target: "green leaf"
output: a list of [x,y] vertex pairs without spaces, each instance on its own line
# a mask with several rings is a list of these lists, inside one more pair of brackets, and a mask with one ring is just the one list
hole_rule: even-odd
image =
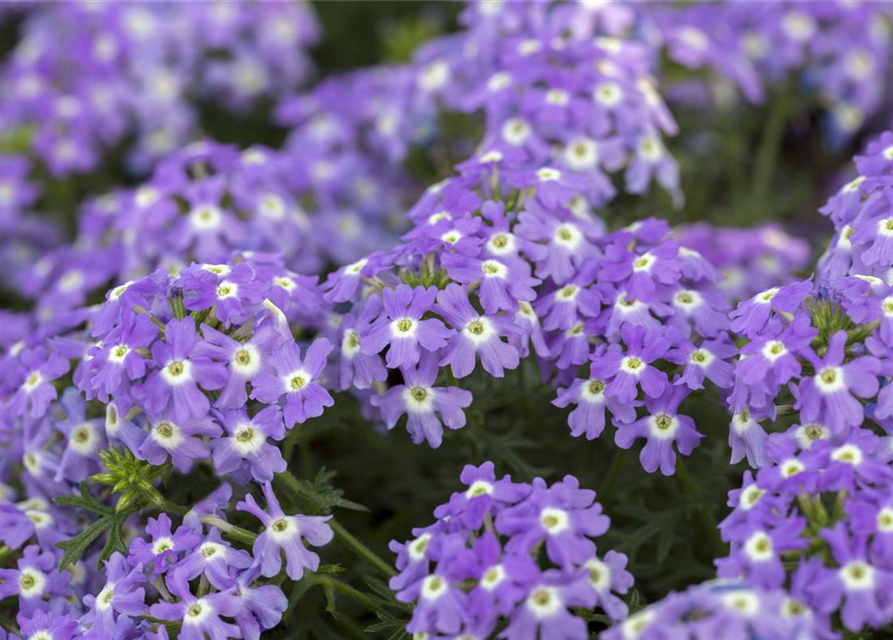
[[364,506],[352,501],[343,498],[343,491],[334,487],[330,481],[337,474],[322,467],[312,483],[306,480],[298,479],[288,471],[274,475],[274,488],[283,491],[294,507],[300,508],[302,513],[308,514],[329,515],[335,507],[358,511],[368,511]]
[[362,577],[367,586],[374,592],[385,599],[392,600],[394,597],[394,592],[381,580],[374,576],[365,573]]
[[80,496],[72,495],[68,495],[58,496],[54,498],[54,503],[64,506],[76,508],[89,511],[98,515],[110,515],[114,514],[114,509],[98,502],[90,491],[86,482],[80,482]]
[[90,545],[105,531],[113,525],[116,516],[104,516],[90,525],[80,534],[71,539],[59,542],[56,546],[66,551],[60,562],[59,571],[63,571],[66,567],[77,562]]
[[396,640],[400,638],[408,637],[405,628],[409,621],[408,620],[400,619],[381,613],[376,613],[380,621],[368,626],[363,630],[367,633],[385,633],[390,632],[389,640]]
[[101,569],[104,561],[106,560],[116,551],[127,554],[127,546],[124,541],[123,532],[124,518],[116,517],[110,528],[106,543],[103,548],[97,561],[97,569]]

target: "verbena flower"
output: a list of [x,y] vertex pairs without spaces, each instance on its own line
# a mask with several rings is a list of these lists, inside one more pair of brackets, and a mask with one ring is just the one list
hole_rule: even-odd
[[327,339],[321,338],[313,341],[302,360],[300,347],[294,342],[283,345],[271,356],[269,365],[264,372],[258,374],[252,393],[252,397],[268,404],[278,404],[284,396],[282,408],[286,426],[288,428],[322,414],[324,408],[332,406],[334,401],[328,392],[317,380],[326,365],[327,357],[333,347]]
[[247,495],[244,501],[237,503],[236,508],[251,514],[260,520],[265,529],[254,542],[253,551],[255,562],[261,569],[261,575],[272,577],[279,573],[282,563],[282,551],[285,555],[287,575],[293,580],[300,580],[305,570],[316,571],[319,566],[319,557],[304,546],[304,539],[313,546],[321,546],[327,544],[334,535],[331,529],[326,523],[331,517],[295,515],[286,515],[281,508],[270,483],[264,483],[263,490],[267,503],[267,511],[262,510],[251,494]]

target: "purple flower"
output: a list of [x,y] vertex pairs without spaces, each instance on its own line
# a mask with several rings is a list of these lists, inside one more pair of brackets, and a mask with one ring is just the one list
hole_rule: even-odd
[[138,350],[149,346],[154,342],[158,334],[158,327],[150,322],[149,318],[144,315],[132,314],[124,318],[119,328],[114,329],[104,340],[106,346],[91,348],[88,367],[91,373],[90,382],[91,388],[84,391],[97,394],[100,400],[107,401],[108,396],[121,393],[127,390],[130,382],[142,378],[145,373],[147,361]]
[[307,350],[306,357],[302,360],[300,347],[293,342],[284,345],[273,353],[267,370],[257,375],[251,397],[267,404],[276,404],[285,395],[283,409],[286,427],[291,428],[297,423],[303,423],[309,418],[321,416],[324,408],[333,406],[334,401],[326,389],[316,381],[325,367],[328,355],[333,347],[327,339],[319,338],[313,342]]
[[235,616],[235,621],[241,630],[245,640],[260,640],[261,631],[271,629],[278,625],[288,606],[288,599],[278,586],[272,584],[255,587],[250,586],[260,571],[256,568],[242,572],[237,581],[237,592],[242,601],[242,608]]
[[529,202],[519,216],[519,223],[515,228],[515,234],[528,241],[537,242],[545,241],[547,250],[542,256],[536,258],[536,275],[543,280],[550,278],[557,284],[563,284],[573,277],[577,270],[587,258],[598,257],[599,252],[592,241],[600,235],[594,224],[574,217],[571,213],[558,217],[534,202]]
[[600,308],[600,295],[595,289],[584,288],[584,283],[590,280],[589,274],[583,273],[552,293],[539,299],[536,308],[538,314],[544,317],[543,328],[548,331],[557,329],[566,330],[575,325],[579,320],[581,315],[592,318],[598,315]]
[[734,540],[731,556],[716,561],[719,576],[728,578],[745,577],[750,584],[766,588],[775,588],[784,586],[786,574],[782,559],[784,553],[805,548],[809,542],[803,536],[807,523],[805,518],[791,516],[776,519],[770,528],[749,527],[738,532],[739,539]]
[[575,438],[585,434],[588,441],[598,438],[605,426],[605,407],[611,414],[615,424],[625,424],[635,420],[637,402],[623,403],[604,394],[606,383],[593,375],[588,379],[576,379],[570,387],[558,390],[558,397],[552,401],[553,405],[564,408],[571,404],[577,405],[568,416],[568,423]]
[[458,519],[468,528],[474,530],[482,527],[485,513],[492,513],[499,509],[516,504],[531,492],[528,485],[514,483],[508,475],[496,481],[494,463],[489,461],[477,467],[470,465],[464,467],[460,477],[461,482],[467,486],[467,490],[453,494],[448,504],[437,507],[434,512],[435,517],[442,518]]
[[152,347],[154,369],[143,384],[133,388],[133,395],[143,402],[147,410],[153,413],[161,413],[170,405],[173,419],[182,423],[191,417],[202,418],[210,409],[210,401],[198,385],[207,390],[221,389],[227,383],[227,372],[223,366],[193,353],[198,342],[194,320],[190,317],[181,320],[173,319],[166,324],[164,342],[155,342]]
[[781,287],[774,287],[757,294],[747,301],[740,303],[736,309],[730,314],[732,331],[742,334],[750,338],[755,338],[763,332],[769,322],[773,311],[788,313],[793,313],[804,299],[813,293],[814,286],[811,280],[800,282]]
[[638,326],[624,324],[621,328],[621,336],[627,348],[625,354],[618,348],[610,349],[602,354],[593,357],[591,368],[592,375],[606,382],[605,394],[622,403],[628,403],[636,399],[639,384],[647,397],[656,398],[660,396],[669,382],[666,374],[649,364],[665,355],[671,343],[657,331]]
[[159,602],[151,606],[150,612],[153,617],[163,620],[178,621],[182,623],[178,636],[184,640],[224,640],[241,637],[240,629],[235,625],[223,621],[221,617],[233,617],[241,611],[243,601],[231,590],[217,592],[198,598],[192,594],[185,576],[177,571],[167,576],[165,582],[171,594],[179,598],[178,602]]
[[695,331],[702,336],[710,338],[718,337],[729,328],[729,321],[727,313],[727,305],[721,293],[717,291],[686,289],[680,289],[673,294],[672,301],[672,308],[675,313],[669,318],[669,324],[682,331],[685,336],[690,336],[693,326]]
[[449,567],[442,567],[439,563],[437,571],[425,577],[397,594],[398,602],[416,602],[411,619],[406,628],[410,632],[424,632],[435,630],[448,634],[454,634],[459,631],[465,615],[467,596],[459,587],[459,580],[452,578],[449,573]]
[[362,352],[360,336],[366,333],[374,320],[381,314],[382,308],[381,295],[371,294],[359,309],[355,308],[343,317],[341,324],[341,344],[339,368],[341,389],[346,390],[352,386],[360,390],[370,388],[373,382],[384,382],[388,375],[379,355],[368,355]]
[[61,402],[67,417],[66,421],[58,423],[58,428],[66,438],[66,444],[56,476],[58,482],[65,480],[76,483],[83,481],[91,474],[99,471],[97,452],[105,446],[105,440],[100,420],[86,420],[86,403],[80,391],[70,386],[64,393]]
[[734,365],[726,361],[738,353],[737,347],[729,342],[727,335],[723,334],[716,340],[705,340],[696,346],[684,338],[676,341],[675,348],[670,350],[665,356],[668,361],[684,366],[682,374],[674,381],[674,385],[686,385],[691,391],[704,388],[704,380],[708,379],[718,387],[723,389],[731,387],[734,383]]
[[605,555],[603,561],[596,557],[587,561],[583,567],[588,573],[587,579],[590,585],[596,592],[598,596],[598,603],[614,621],[623,620],[628,614],[628,607],[626,603],[612,592],[616,592],[622,595],[628,592],[634,582],[632,575],[626,570],[628,559],[626,555],[610,550]]
[[832,529],[823,531],[822,536],[830,547],[838,568],[823,568],[811,585],[807,587],[817,609],[825,613],[830,613],[838,609],[842,601],[841,617],[846,628],[857,633],[867,623],[874,627],[879,627],[888,622],[888,595],[893,587],[893,573],[882,567],[870,563],[867,556],[867,539],[863,536],[849,536],[845,523],[840,522]]
[[239,323],[244,321],[246,309],[261,302],[265,292],[262,283],[255,281],[255,272],[248,263],[240,263],[230,270],[228,266],[221,275],[205,269],[200,264],[184,270],[180,283],[188,292],[184,300],[184,308],[194,311],[214,308],[214,313],[226,328],[233,322]]
[[567,609],[571,607],[581,607],[587,609],[594,607],[598,601],[597,593],[590,585],[585,577],[574,574],[567,574],[552,569],[543,573],[530,589],[523,605],[516,608],[509,619],[509,624],[498,636],[507,640],[526,640],[537,637],[546,638],[564,638],[568,640],[586,640],[589,636],[586,623]]
[[595,491],[580,489],[578,481],[571,476],[566,476],[563,481],[549,487],[540,479],[534,480],[531,495],[520,504],[504,510],[496,517],[496,531],[512,537],[506,545],[507,552],[527,553],[538,543],[544,540],[548,558],[563,568],[583,562],[594,554],[595,545],[590,538],[599,536],[606,532],[610,523],[609,518],[602,514],[601,504],[594,502]]
[[792,378],[800,375],[802,369],[796,355],[808,347],[819,332],[811,326],[809,315],[797,315],[788,327],[776,337],[769,335],[758,337],[742,348],[742,352],[746,357],[739,362],[738,367],[742,380],[745,384],[762,388],[768,394],[774,395],[773,391],[778,385],[785,384]]
[[447,340],[454,332],[446,327],[439,319],[431,318],[422,320],[423,315],[431,309],[438,291],[435,287],[424,288],[419,286],[414,289],[405,284],[400,284],[394,289],[384,289],[382,293],[383,312],[379,319],[366,329],[360,337],[362,344],[360,348],[365,355],[374,355],[380,353],[385,347],[390,346],[385,360],[389,368],[409,367],[417,364],[420,356],[419,346],[428,351],[435,351],[445,346]]
[[252,565],[253,560],[248,552],[232,548],[230,544],[222,540],[220,533],[217,529],[212,529],[208,537],[177,563],[174,571],[182,574],[188,582],[203,574],[213,587],[222,591],[234,586],[236,582],[230,569],[243,570]]
[[195,461],[210,458],[210,452],[202,437],[218,437],[221,433],[220,427],[209,418],[190,419],[183,422],[174,421],[166,412],[158,415],[149,414],[149,432],[138,449],[138,456],[157,466],[164,464],[169,456],[175,468],[184,473],[188,473],[192,468]]
[[322,288],[326,291],[325,298],[332,302],[344,302],[353,298],[362,279],[372,277],[389,266],[390,258],[384,254],[377,252],[358,261],[340,268],[328,277]]
[[678,243],[674,240],[664,240],[658,245],[640,254],[627,250],[621,240],[608,246],[605,251],[605,259],[601,262],[599,274],[601,279],[609,282],[624,283],[629,296],[635,299],[650,303],[655,297],[656,288],[660,285],[673,285],[681,279],[681,266],[677,258],[679,250]]
[[127,562],[132,566],[139,565],[148,570],[153,578],[165,573],[177,563],[182,554],[190,552],[199,544],[201,537],[188,526],[181,526],[177,528],[176,532],[172,534],[172,523],[168,515],[162,512],[157,519],[149,517],[145,532],[151,537],[150,542],[138,537],[133,540],[130,546]]
[[67,533],[73,533],[72,525],[44,499],[39,497],[35,497],[16,504],[12,503],[0,503],[0,541],[12,549],[17,549],[33,538],[37,539],[39,545],[43,548],[49,548],[65,538]]
[[19,416],[24,415],[27,411],[31,417],[37,418],[44,415],[50,403],[58,397],[57,391],[51,382],[69,371],[70,366],[68,361],[58,356],[49,354],[44,350],[25,350],[20,356],[22,376],[20,385],[12,397],[9,407],[13,414]]
[[873,216],[861,215],[852,225],[853,232],[850,238],[851,243],[859,247],[860,262],[870,266],[876,264],[887,265],[893,262],[893,219],[889,213],[893,208],[893,189],[886,187],[881,192],[882,196],[874,196],[886,206],[881,208],[880,213]]
[[[70,615],[52,614],[42,610],[37,610],[27,617],[20,613],[17,619],[23,638],[48,638],[52,640],[71,640],[76,637],[79,621],[72,619]],[[91,636],[89,630],[85,635],[77,634],[77,638],[87,638]],[[5,631],[0,634],[6,640]]]
[[805,351],[804,355],[814,367],[815,375],[801,381],[799,398],[794,408],[799,409],[802,421],[811,422],[821,419],[834,433],[843,433],[847,428],[861,425],[865,416],[863,406],[856,397],[870,398],[876,395],[879,389],[878,376],[881,362],[872,356],[862,356],[844,364],[847,333],[841,330],[830,337],[826,356],[820,359],[810,350]]
[[437,358],[436,354],[424,353],[416,367],[405,367],[401,369],[405,384],[392,387],[383,397],[373,396],[370,403],[380,408],[384,419],[389,429],[393,428],[403,414],[407,415],[407,427],[413,442],[417,444],[426,441],[433,448],[439,447],[442,441],[444,424],[451,429],[458,429],[464,427],[466,421],[463,409],[471,405],[472,395],[469,391],[456,387],[433,387],[438,373]]
[[758,468],[771,464],[771,460],[766,451],[768,436],[765,431],[753,415],[749,407],[745,406],[738,413],[734,414],[731,422],[728,442],[731,449],[731,463],[736,464],[746,457],[749,465]]
[[265,529],[254,542],[253,554],[263,576],[272,577],[279,573],[282,563],[281,553],[285,552],[286,562],[286,574],[294,581],[300,580],[305,570],[316,571],[319,565],[319,557],[304,546],[304,539],[313,546],[321,546],[330,542],[334,535],[332,530],[326,523],[332,516],[286,515],[282,510],[270,483],[264,483],[263,489],[268,511],[262,510],[251,494],[247,495],[244,501],[238,502],[235,509],[250,513],[261,521]]
[[491,531],[485,531],[483,535],[474,541],[471,552],[457,554],[454,561],[457,573],[477,581],[477,585],[468,593],[467,610],[470,618],[480,622],[488,631],[495,626],[498,616],[508,614],[515,605],[525,597],[530,586],[538,577],[539,571],[535,562],[531,557],[521,554],[503,554],[500,542]]
[[513,369],[518,366],[520,359],[516,348],[501,339],[505,336],[516,336],[519,332],[518,328],[505,316],[480,315],[469,302],[465,285],[451,284],[437,294],[437,304],[436,308],[455,329],[456,333],[449,341],[440,364],[450,366],[453,373],[458,379],[468,375],[475,369],[476,355],[480,354],[481,362],[484,370],[494,377],[504,377],[504,369]]
[[271,406],[263,409],[250,419],[245,410],[232,411],[221,414],[221,421],[229,437],[217,438],[211,442],[211,448],[214,467],[219,474],[225,474],[242,471],[260,483],[271,481],[274,473],[282,473],[287,466],[278,447],[269,443],[267,439],[280,440],[286,435],[279,406]]
[[696,431],[694,422],[690,417],[677,414],[678,407],[690,391],[683,386],[668,386],[661,396],[657,398],[646,397],[645,403],[650,415],[629,424],[618,426],[615,436],[616,444],[625,449],[629,448],[636,438],[646,438],[647,441],[640,454],[640,460],[644,469],[648,472],[653,472],[659,468],[663,475],[672,475],[675,471],[676,456],[672,446],[674,442],[682,455],[689,455],[704,436]]
[[148,607],[145,603],[145,589],[136,586],[146,580],[142,572],[142,565],[138,564],[134,566],[129,565],[121,553],[115,551],[105,563],[107,577],[105,585],[97,595],[86,595],[83,602],[90,609],[79,621],[89,629],[83,637],[98,640],[115,636],[116,628],[116,619],[119,614],[135,617],[143,615],[148,612]]
[[278,338],[277,334],[268,327],[259,328],[249,340],[241,342],[204,324],[202,330],[205,340],[196,345],[195,356],[206,357],[217,362],[226,364],[229,375],[215,406],[225,409],[237,409],[245,406],[248,399],[246,384],[253,381],[261,371]]
[[493,314],[503,311],[510,311],[516,309],[519,301],[533,301],[537,296],[533,288],[541,282],[531,276],[529,267],[525,261],[504,261],[497,258],[480,259],[456,254],[445,254],[442,259],[442,263],[451,279],[466,285],[476,282],[480,283],[478,295],[486,313]]
[[17,560],[17,569],[0,569],[0,600],[10,597],[17,596],[19,600],[18,605],[21,614],[28,615],[47,606],[45,598],[68,597],[71,591],[69,584],[72,575],[58,571],[54,555],[50,552],[42,552],[35,544],[24,548],[22,557]]
[[879,438],[873,433],[867,430],[853,429],[847,437],[840,442],[824,441],[817,442],[809,451],[803,453],[801,457],[808,468],[822,469],[817,486],[823,491],[843,491],[854,492],[859,487],[884,484],[893,478],[893,470],[880,456]]

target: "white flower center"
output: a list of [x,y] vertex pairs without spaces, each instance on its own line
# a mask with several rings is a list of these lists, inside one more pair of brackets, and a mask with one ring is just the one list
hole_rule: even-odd
[[504,579],[506,575],[505,570],[501,564],[497,564],[487,569],[482,576],[480,582],[481,587],[488,591],[491,591],[497,587]]
[[240,346],[238,350],[234,353],[231,362],[231,366],[234,373],[244,377],[251,377],[258,372],[261,366],[261,357],[259,352],[255,346],[246,342]]
[[549,586],[541,586],[534,589],[528,597],[526,603],[527,608],[536,618],[541,619],[548,618],[553,616],[563,609],[563,604],[557,589]]
[[541,526],[551,535],[557,535],[568,529],[570,525],[570,519],[568,513],[562,509],[547,507],[541,511],[540,518]]
[[220,209],[213,205],[200,205],[191,211],[189,218],[193,228],[199,231],[207,231],[219,228],[222,222],[223,215]]
[[831,458],[836,461],[845,463],[856,467],[860,465],[864,456],[862,450],[853,444],[845,444],[832,451]]
[[759,531],[752,534],[745,543],[744,550],[747,556],[754,562],[764,562],[774,557],[773,545],[770,537],[765,532]]
[[677,418],[668,414],[662,413],[650,416],[648,420],[650,435],[654,438],[660,440],[672,439],[678,430],[679,426],[679,422]]
[[858,560],[853,560],[840,568],[839,574],[846,590],[849,591],[856,591],[869,590],[873,588],[875,584],[875,571],[873,567],[862,561]]
[[436,575],[429,575],[424,579],[421,590],[421,598],[430,601],[435,601],[445,594],[448,588],[448,584],[443,578],[435,574]]
[[470,321],[463,330],[463,334],[475,345],[479,345],[490,340],[494,330],[490,319],[482,316]]
[[491,495],[495,487],[489,482],[481,480],[475,480],[465,493],[466,497],[470,499],[484,495]]
[[434,411],[433,403],[434,405],[435,391],[430,387],[417,386],[407,387],[403,391],[404,405],[408,413],[419,414],[428,414]]
[[311,374],[305,369],[298,369],[283,377],[284,386],[287,393],[299,392],[307,386],[311,382],[312,378]]

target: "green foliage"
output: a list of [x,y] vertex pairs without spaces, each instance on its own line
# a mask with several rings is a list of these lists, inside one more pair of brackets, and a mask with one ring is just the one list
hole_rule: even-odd
[[156,487],[157,481],[172,469],[169,463],[158,466],[154,466],[143,460],[138,460],[129,449],[121,449],[110,448],[99,452],[99,457],[106,471],[92,476],[89,480],[111,487],[112,494],[119,494],[115,511],[120,512],[151,505],[161,507],[164,503],[164,499]]
[[73,507],[99,516],[99,518],[88,525],[83,532],[68,540],[59,542],[56,546],[65,552],[59,564],[60,571],[77,562],[81,557],[103,534],[107,533],[106,541],[100,553],[97,563],[98,568],[115,550],[126,554],[127,548],[123,536],[123,528],[126,520],[139,509],[132,507],[118,512],[100,503],[91,493],[86,483],[81,483],[79,496],[59,496],[53,500],[61,506]]

